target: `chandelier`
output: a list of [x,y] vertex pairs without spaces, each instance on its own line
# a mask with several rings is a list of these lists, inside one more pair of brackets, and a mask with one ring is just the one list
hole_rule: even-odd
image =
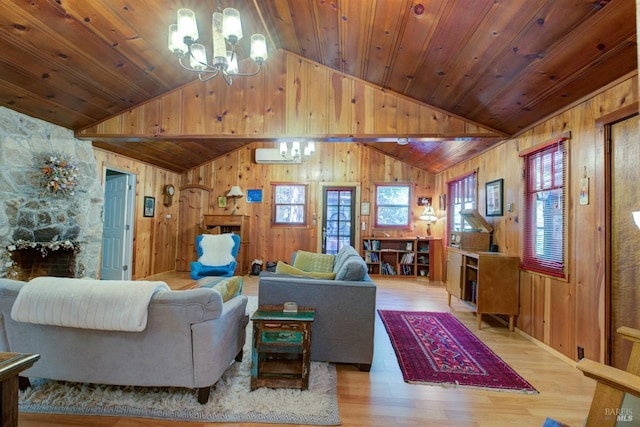
[[191,9],[182,8],[177,11],[177,24],[169,25],[168,42],[168,49],[177,56],[180,66],[189,71],[197,72],[200,81],[206,81],[221,74],[228,85],[232,85],[232,79],[237,76],[252,76],[259,73],[263,63],[267,58],[266,38],[261,34],[253,34],[251,38],[250,57],[257,64],[257,68],[254,72],[246,73],[239,73],[236,46],[243,36],[239,10],[232,8],[226,8],[221,11],[220,0],[218,0],[217,9],[212,16],[213,50],[213,61],[209,63],[204,45],[196,42],[199,37],[195,14]]
[[297,141],[293,141],[290,149],[287,142],[280,142],[280,152],[281,156],[285,159],[299,162],[303,160],[307,160],[315,151],[315,142],[307,142],[301,151],[301,144]]

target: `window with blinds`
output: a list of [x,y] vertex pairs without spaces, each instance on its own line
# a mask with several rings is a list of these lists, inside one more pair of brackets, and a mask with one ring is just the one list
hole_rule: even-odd
[[567,138],[561,138],[529,152],[521,155],[525,161],[524,231],[522,257],[522,268],[556,277],[566,278],[566,253],[565,238],[566,234],[567,148]]

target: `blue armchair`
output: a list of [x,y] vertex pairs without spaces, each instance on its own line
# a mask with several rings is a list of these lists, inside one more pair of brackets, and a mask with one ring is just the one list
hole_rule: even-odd
[[[222,234],[218,235],[205,234],[196,236],[196,249],[198,257],[198,261],[191,262],[191,271],[190,275],[192,279],[197,280],[207,276],[218,276],[229,277],[233,276],[237,263],[236,259],[240,245],[240,239],[239,235],[233,234]],[[222,260],[220,265],[210,265],[219,263],[215,260]]]

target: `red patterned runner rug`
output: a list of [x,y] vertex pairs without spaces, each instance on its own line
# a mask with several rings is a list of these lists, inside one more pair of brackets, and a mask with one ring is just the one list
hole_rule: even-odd
[[438,385],[449,387],[466,387],[536,394],[537,390],[519,375],[474,335],[457,319],[451,313],[416,312],[377,310],[387,331],[396,354],[405,382]]

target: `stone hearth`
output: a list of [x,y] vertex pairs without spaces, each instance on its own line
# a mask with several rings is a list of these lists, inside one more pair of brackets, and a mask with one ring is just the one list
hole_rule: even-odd
[[[104,196],[91,142],[75,139],[70,130],[0,107],[0,199],[0,256],[3,261],[0,265],[0,277],[16,278],[16,260],[26,264],[30,275],[45,272],[49,274],[48,270],[38,265],[41,247],[50,248],[70,241],[75,249],[63,249],[54,258],[65,252],[72,252],[69,261],[74,265],[64,267],[70,276],[97,278],[102,235]],[[52,193],[43,188],[41,166],[38,160],[47,155],[59,155],[78,168],[78,182],[74,195],[63,195]],[[21,251],[32,245],[34,250],[19,254],[10,248],[18,246]],[[47,250],[51,254],[59,250]]]

